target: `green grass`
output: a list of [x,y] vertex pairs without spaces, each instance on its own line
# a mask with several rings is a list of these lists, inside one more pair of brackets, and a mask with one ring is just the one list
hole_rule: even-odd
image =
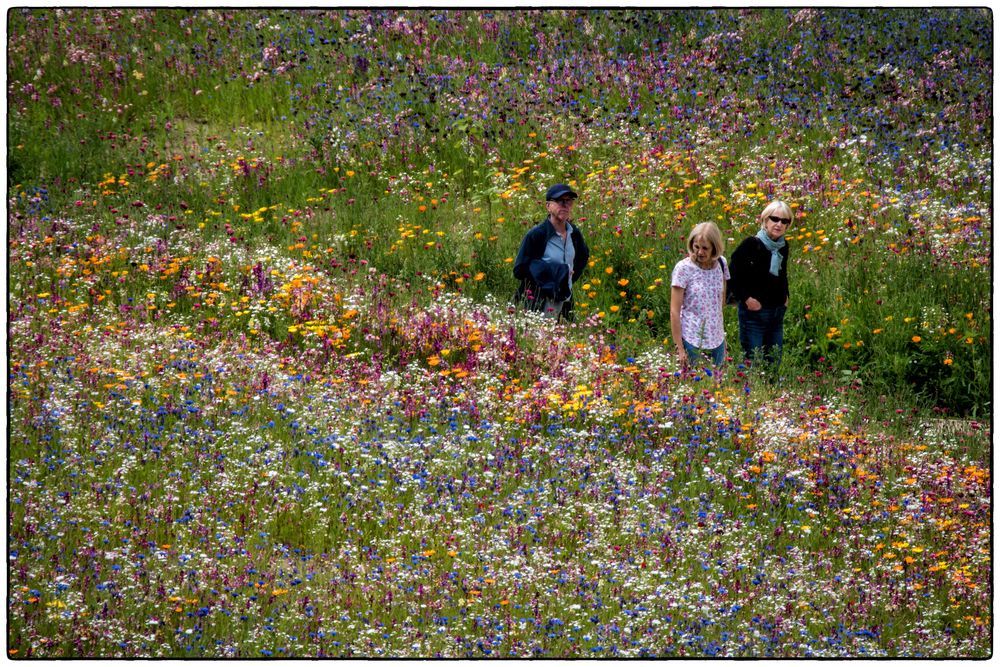
[[[978,657],[989,653],[989,426],[992,415],[991,33],[987,15],[977,9],[564,10],[23,9],[8,14],[8,297],[10,352],[9,657],[467,657],[807,656]],[[778,379],[741,365],[734,309],[724,311],[731,362],[721,373],[680,373],[669,350],[669,280],[690,226],[707,219],[720,224],[730,254],[774,197],[795,205],[785,354]],[[566,181],[582,194],[574,213],[593,255],[575,290],[577,325],[550,327],[507,307],[516,287],[510,267],[524,232],[542,219],[544,189]]]

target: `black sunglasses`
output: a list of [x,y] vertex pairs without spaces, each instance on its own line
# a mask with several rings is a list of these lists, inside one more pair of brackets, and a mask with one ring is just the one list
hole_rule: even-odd
[[780,223],[786,226],[790,224],[791,218],[783,218],[771,215],[768,217],[770,221],[776,223]]

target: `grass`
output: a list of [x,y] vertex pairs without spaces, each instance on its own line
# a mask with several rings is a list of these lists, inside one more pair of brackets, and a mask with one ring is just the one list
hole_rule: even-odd
[[[982,657],[990,654],[991,209],[989,16],[978,9],[606,10],[499,11],[26,9],[8,16],[8,260],[9,404],[8,657],[124,657]],[[732,362],[721,370],[677,370],[669,335],[669,276],[691,224],[714,219],[733,250],[772,197],[795,206],[787,344],[778,382],[739,362],[734,312],[725,311]],[[593,254],[576,292],[577,324],[556,326],[510,308],[511,264],[524,232],[542,218],[541,192],[561,180],[582,193],[575,213]]]

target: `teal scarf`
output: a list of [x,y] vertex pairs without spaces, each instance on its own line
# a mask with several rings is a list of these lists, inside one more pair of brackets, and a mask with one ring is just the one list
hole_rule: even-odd
[[756,236],[771,253],[770,273],[775,276],[779,277],[782,259],[780,251],[786,244],[783,237],[776,241],[772,240],[767,234],[765,230],[761,228]]

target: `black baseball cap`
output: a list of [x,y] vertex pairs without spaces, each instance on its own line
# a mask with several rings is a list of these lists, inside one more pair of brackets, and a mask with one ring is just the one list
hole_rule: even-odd
[[574,199],[578,198],[578,194],[567,185],[563,184],[554,184],[546,191],[546,201],[553,201],[568,196]]

